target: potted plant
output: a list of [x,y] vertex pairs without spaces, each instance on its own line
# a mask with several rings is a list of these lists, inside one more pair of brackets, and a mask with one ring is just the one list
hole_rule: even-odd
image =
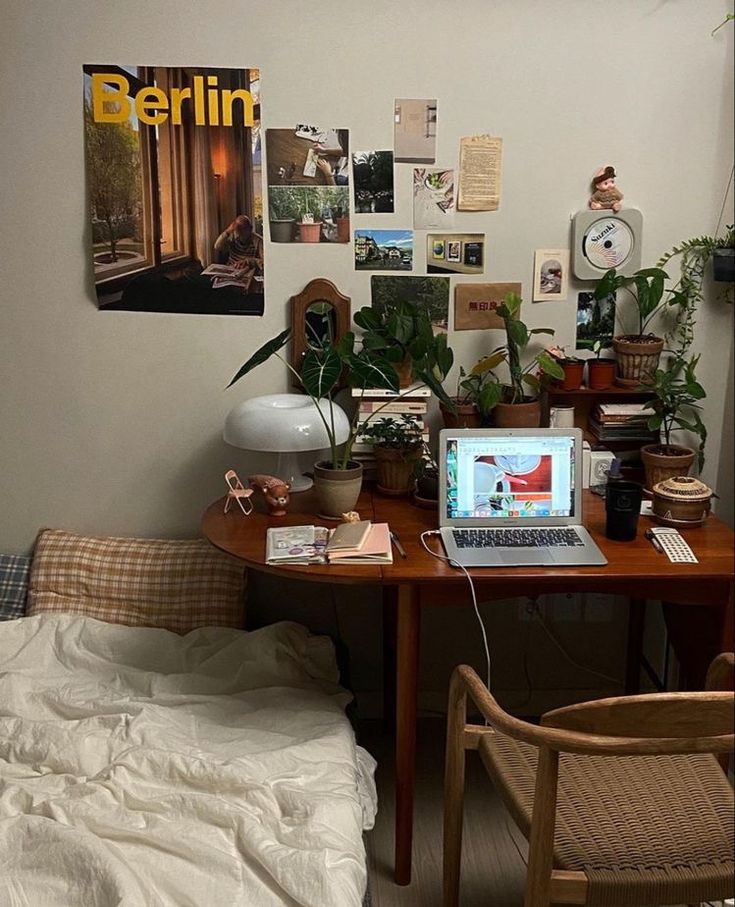
[[[330,458],[314,465],[314,482],[320,513],[334,518],[354,508],[362,484],[362,465],[352,459],[352,449],[358,433],[359,404],[351,415],[349,434],[343,445],[338,445],[335,433],[334,398],[343,377],[351,387],[359,389],[356,402],[370,389],[390,390],[395,395],[386,398],[384,406],[400,397],[398,375],[392,364],[380,351],[363,344],[357,348],[354,333],[349,331],[337,342],[328,336],[307,350],[301,363],[301,370],[297,371],[280,353],[290,339],[291,329],[287,329],[261,347],[242,365],[228,386],[232,385],[274,355],[289,369],[298,385],[309,395],[317,407],[329,439]],[[449,399],[433,373],[440,358],[452,355],[446,344],[446,335],[441,335],[441,339],[424,348],[421,357],[414,360],[414,376],[433,391],[439,398],[451,406]],[[326,401],[326,407],[319,406],[319,401]]]
[[506,332],[506,353],[510,376],[510,384],[502,388],[502,398],[493,409],[495,425],[499,427],[539,427],[541,420],[541,407],[538,395],[544,383],[554,378],[563,379],[563,369],[546,350],[538,351],[524,366],[521,360],[533,335],[554,333],[552,329],[544,328],[529,329],[518,317],[522,301],[516,293],[508,293],[496,311],[503,320]]
[[454,403],[454,411],[440,402],[440,408],[446,428],[476,428],[486,424],[493,409],[502,396],[502,388],[493,370],[506,358],[505,347],[499,347],[488,356],[478,361],[468,374],[460,365],[455,396],[452,399]]
[[681,346],[687,346],[691,339],[697,308],[703,297],[703,286],[708,264],[712,259],[713,280],[720,282],[727,282],[728,286],[721,296],[728,302],[735,302],[735,224],[726,226],[724,236],[712,236],[704,235],[684,241],[675,246],[660,259],[656,266],[663,268],[674,258],[678,258],[680,263],[680,280],[678,286],[686,296],[678,317],[679,352],[686,352]]
[[429,508],[436,508],[439,495],[439,469],[438,464],[432,455],[426,442],[423,441],[423,455],[416,460],[414,467],[415,484],[413,501],[417,506]]
[[270,235],[271,241],[282,243],[292,241],[298,210],[294,197],[293,188],[277,186],[269,188],[269,209]]
[[[696,457],[700,472],[704,462],[704,451],[707,435],[706,428],[699,415],[699,401],[707,397],[704,389],[697,380],[695,372],[700,357],[696,356],[686,359],[676,356],[665,368],[656,370],[646,385],[656,396],[644,404],[645,408],[654,410],[647,423],[650,431],[660,431],[662,440],[657,444],[644,445],[641,449],[641,457],[645,469],[647,490],[652,490],[657,483],[671,477],[687,475]],[[698,451],[672,443],[672,433],[675,428],[684,429],[696,435],[700,441]]]
[[564,376],[560,379],[555,379],[552,383],[557,387],[563,390],[578,390],[582,384],[584,373],[584,360],[574,356],[568,356],[565,351],[564,347],[554,346],[546,349],[550,356],[555,359],[562,369]]
[[[399,376],[400,387],[407,388],[417,376],[417,371],[425,371],[424,366],[430,364],[443,378],[449,371],[453,362],[453,355],[446,341],[446,334],[442,332],[435,335],[426,308],[408,300],[400,300],[381,309],[365,306],[354,315],[354,321],[363,330],[362,341],[364,348],[380,355],[392,363]],[[442,391],[442,396],[448,401],[447,395]]]
[[399,418],[382,417],[376,421],[372,420],[362,428],[361,437],[373,444],[377,470],[377,490],[387,495],[397,496],[410,494],[414,478],[416,461],[420,458],[423,451],[422,427],[412,414],[402,414]]
[[616,363],[614,359],[602,358],[603,341],[598,339],[592,346],[595,357],[587,360],[587,385],[592,390],[604,390],[612,386],[614,382],[616,370]]
[[644,383],[656,371],[665,340],[649,330],[652,323],[670,306],[686,304],[686,296],[681,290],[666,289],[664,285],[669,276],[660,268],[640,269],[629,277],[619,274],[613,268],[606,272],[595,287],[594,293],[595,299],[603,299],[621,289],[626,290],[635,302],[637,310],[637,332],[613,337],[613,345],[617,356],[618,370],[615,382],[623,386],[636,387]]

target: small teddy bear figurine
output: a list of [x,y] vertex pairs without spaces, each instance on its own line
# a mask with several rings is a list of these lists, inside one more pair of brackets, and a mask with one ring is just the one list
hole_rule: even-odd
[[259,474],[248,476],[248,483],[252,488],[261,492],[264,496],[269,515],[274,516],[284,516],[290,500],[290,484],[277,477]]
[[623,195],[615,186],[615,171],[613,166],[607,165],[595,173],[592,180],[593,193],[589,201],[589,207],[594,210],[605,209],[611,209],[615,212],[619,211],[622,206]]

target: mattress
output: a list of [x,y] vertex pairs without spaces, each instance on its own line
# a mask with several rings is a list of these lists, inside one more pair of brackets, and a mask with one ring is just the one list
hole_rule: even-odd
[[249,633],[225,628],[202,628],[182,636],[160,629],[122,627],[75,615],[38,615],[0,625],[0,880],[0,905],[18,907],[135,907],[225,905],[339,907],[360,906],[367,883],[362,831],[372,825],[376,808],[371,757],[357,746],[343,709],[350,696],[338,686],[332,643],[294,623],[281,623]]

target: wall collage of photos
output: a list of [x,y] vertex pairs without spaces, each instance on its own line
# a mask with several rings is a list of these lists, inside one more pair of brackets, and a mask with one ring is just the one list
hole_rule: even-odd
[[[272,242],[300,245],[351,244],[355,271],[371,271],[371,303],[382,308],[392,299],[414,299],[428,306],[436,330],[448,330],[451,276],[455,278],[455,327],[463,331],[495,325],[492,315],[508,285],[461,281],[485,274],[489,262],[484,234],[456,231],[457,211],[493,211],[499,208],[502,140],[482,135],[461,138],[457,168],[436,165],[437,99],[398,98],[393,102],[394,148],[355,151],[347,128],[306,124],[265,130],[266,167],[262,166],[260,71],[254,69],[84,65],[84,128],[94,275],[99,308],[182,313],[263,315],[265,302],[264,219]],[[536,250],[532,299],[536,302],[567,299],[569,249]],[[591,349],[596,340],[611,344],[615,298],[600,301],[582,292],[577,299],[577,348]],[[403,164],[412,166],[413,225],[404,229],[352,229],[352,215],[395,214],[394,179]],[[425,243],[426,275],[415,275],[416,242]]]

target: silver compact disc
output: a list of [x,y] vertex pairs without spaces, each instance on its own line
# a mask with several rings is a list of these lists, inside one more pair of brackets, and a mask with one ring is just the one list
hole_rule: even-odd
[[630,256],[635,242],[633,233],[628,224],[617,218],[605,217],[593,223],[584,236],[584,254],[593,266],[602,269],[619,268],[624,265]]
[[640,265],[640,255],[642,220],[641,213],[636,209],[624,209],[619,212],[587,211],[577,213],[573,219],[574,226],[573,247],[573,264],[575,276],[582,279],[597,279],[606,271],[613,268],[629,277]]

